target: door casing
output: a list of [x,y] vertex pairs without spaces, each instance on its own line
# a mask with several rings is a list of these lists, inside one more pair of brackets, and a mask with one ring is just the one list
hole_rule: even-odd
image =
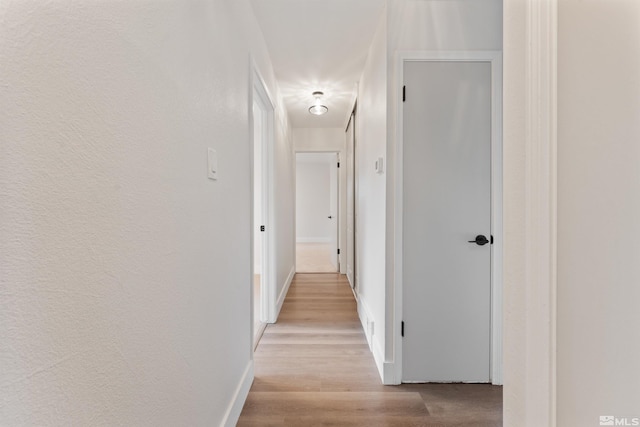
[[346,245],[345,250],[346,272],[347,278],[354,293],[357,292],[356,283],[356,269],[355,265],[356,255],[355,244],[356,240],[355,233],[355,210],[356,206],[355,199],[356,178],[355,171],[355,132],[356,110],[355,105],[345,130],[347,140],[346,143],[345,167],[346,173],[346,201],[347,205],[346,210]]
[[[502,160],[502,54],[498,51],[411,51],[398,53],[396,58],[397,94],[397,111],[395,171],[403,171],[403,89],[404,63],[410,61],[468,61],[487,62],[491,64],[492,103],[491,124],[491,226],[494,242],[491,249],[491,383],[497,385],[502,384],[502,347],[503,281],[502,277],[503,247],[503,201]],[[399,384],[402,380],[402,357],[403,345],[401,333],[401,325],[403,318],[403,182],[402,173],[395,173],[394,240],[394,300],[392,333],[394,354],[392,371],[384,375],[386,384]]]
[[[265,323],[275,323],[277,317],[275,263],[275,241],[273,233],[275,223],[274,214],[273,154],[275,125],[274,120],[274,104],[256,65],[252,63],[250,78],[249,102],[250,108],[250,166],[251,188],[251,209],[252,215],[250,239],[254,243],[254,234],[258,232],[260,225],[265,225],[265,231],[262,237],[262,281],[261,300],[260,304],[262,317],[261,321]],[[254,224],[253,216],[254,206],[254,147],[254,126],[253,109],[254,101],[261,111],[263,123],[261,136],[262,144],[262,187],[261,191],[263,196],[262,210],[263,224]],[[253,286],[254,268],[253,251],[251,251],[251,308],[252,316],[251,323],[253,326]],[[252,330],[252,338],[257,334]]]

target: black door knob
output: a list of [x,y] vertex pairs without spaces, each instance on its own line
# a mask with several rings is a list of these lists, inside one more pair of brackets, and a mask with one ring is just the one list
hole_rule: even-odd
[[328,216],[328,219],[332,219],[332,216]]
[[477,235],[475,239],[476,240],[468,241],[470,243],[474,243],[481,246],[491,242],[487,239],[487,237],[483,235]]

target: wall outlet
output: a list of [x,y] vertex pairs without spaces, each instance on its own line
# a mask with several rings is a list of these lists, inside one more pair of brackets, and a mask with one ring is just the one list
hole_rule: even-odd
[[375,323],[376,322],[372,321],[370,322],[369,323],[369,335],[372,336],[375,334]]

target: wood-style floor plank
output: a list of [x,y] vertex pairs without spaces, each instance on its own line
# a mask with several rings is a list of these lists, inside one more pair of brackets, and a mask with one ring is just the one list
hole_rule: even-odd
[[458,426],[491,427],[502,425],[502,388],[483,384],[407,384],[399,386],[383,386],[358,318],[355,300],[344,275],[326,274],[296,274],[282,309],[278,323],[267,327],[255,353],[255,379],[239,421],[238,426],[399,426],[451,427]]

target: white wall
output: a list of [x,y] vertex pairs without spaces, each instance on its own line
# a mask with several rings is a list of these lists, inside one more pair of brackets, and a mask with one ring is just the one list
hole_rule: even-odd
[[[343,165],[346,159],[346,140],[345,129],[339,128],[293,128],[292,131],[295,152],[337,152]],[[341,167],[339,173],[339,248],[346,248],[346,167]],[[340,273],[346,274],[346,251],[342,249],[339,257],[340,269]]]
[[[279,233],[279,274],[293,266],[293,202],[292,149],[286,115],[279,101],[265,47],[247,1],[99,2],[86,7],[75,1],[63,0],[49,3],[9,1],[0,3],[0,56],[3,62],[0,78],[0,153],[0,291],[3,300],[0,315],[0,425],[219,425],[230,410],[229,424],[234,423],[251,379],[250,220],[249,45],[277,105],[278,132],[276,157]],[[206,147],[216,148],[219,156],[219,180],[207,180]],[[241,389],[234,407],[234,392]]]
[[357,264],[356,287],[358,295],[358,310],[369,342],[381,374],[383,370],[385,342],[385,300],[386,296],[385,275],[385,257],[393,255],[385,253],[385,230],[386,178],[385,174],[377,174],[374,166],[378,157],[384,157],[387,149],[387,107],[387,34],[386,15],[382,13],[381,18],[369,51],[368,56],[358,89],[358,105],[356,125],[357,145],[356,154],[357,170],[356,227],[357,231],[356,250]]
[[300,152],[343,152],[345,145],[345,129],[339,128],[292,128],[295,151]]
[[328,159],[319,158],[315,161],[309,160],[301,160],[299,153],[296,165],[296,242],[303,242],[328,243],[331,239],[331,232],[330,221],[327,217],[330,213],[330,164]]
[[559,4],[558,67],[558,315],[557,350],[558,426],[574,427],[597,424],[600,415],[640,418],[640,229],[640,2],[634,0],[606,1],[560,0]]

